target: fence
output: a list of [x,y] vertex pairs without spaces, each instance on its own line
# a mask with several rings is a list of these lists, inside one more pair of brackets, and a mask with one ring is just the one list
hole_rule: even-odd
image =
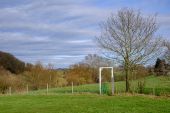
[[[71,86],[58,86],[58,87],[49,83],[38,84],[34,85],[28,84],[24,84],[21,86],[16,86],[0,87],[0,94],[5,94],[9,95],[18,94],[57,94],[75,94],[84,93],[99,94],[99,85],[98,83],[92,84],[76,85],[72,82],[73,83],[69,85]],[[170,77],[166,76],[168,77],[163,76],[161,77],[149,76],[144,79],[132,80],[130,82],[130,92],[133,94],[142,93],[140,94],[158,95],[166,95],[170,96]],[[115,85],[114,90],[115,94],[120,94],[125,93],[125,81],[116,81],[114,87]],[[102,94],[106,94],[110,95],[111,91],[111,83],[107,82],[102,84]]]
[[[23,87],[19,90],[15,90],[12,86],[8,87],[8,88],[5,93],[5,94],[10,95],[17,94],[21,94],[38,95],[47,95],[64,94],[88,94],[86,93],[95,94],[99,94],[99,85],[97,84],[92,84],[78,85],[74,85],[73,81],[71,86],[53,87],[51,87],[47,82],[46,87],[34,90],[33,91],[32,86],[28,85],[28,84]],[[159,95],[170,96],[170,90],[169,83],[163,87],[162,85],[154,84],[150,85],[145,83],[140,86],[139,81],[131,81],[131,88],[130,92],[133,94],[141,93],[142,94],[156,95],[159,96]],[[119,82],[115,82],[115,94],[120,94],[125,93],[125,82],[123,81]],[[111,93],[111,83],[107,82],[102,84],[102,94],[105,94],[110,95]],[[166,84],[165,82],[164,84]]]

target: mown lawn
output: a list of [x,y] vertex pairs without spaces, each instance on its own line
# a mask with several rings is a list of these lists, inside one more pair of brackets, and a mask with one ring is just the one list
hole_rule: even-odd
[[0,96],[0,113],[170,113],[170,99],[166,98],[156,97],[136,96],[109,96],[89,95],[14,95],[10,96]]

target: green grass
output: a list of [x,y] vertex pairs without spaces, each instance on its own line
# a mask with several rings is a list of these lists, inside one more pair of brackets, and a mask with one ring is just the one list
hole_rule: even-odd
[[88,95],[15,95],[11,96],[0,96],[0,113],[170,113],[170,99],[166,98],[158,98],[139,96],[108,96]]
[[[110,96],[104,95],[100,96],[97,94],[99,89],[98,84],[88,84],[86,85],[74,86],[74,94],[70,94],[71,92],[71,87],[54,88],[50,88],[48,93],[50,94],[46,95],[46,90],[31,91],[26,95],[22,95],[14,94],[11,96],[6,95],[4,96],[0,96],[0,113],[170,113],[170,98],[168,97],[160,97],[137,95],[139,96],[129,96],[121,94],[119,95],[114,96]],[[143,79],[132,81],[131,82],[131,89],[134,89],[134,91],[137,91],[137,87],[138,81],[144,80],[145,82],[144,94],[152,94],[154,88],[156,96],[157,95],[159,95],[163,93],[168,93],[169,96],[170,92],[170,77],[157,77],[151,76]],[[115,82],[115,85],[116,93],[120,93],[125,91],[125,84],[124,80],[119,82]],[[90,94],[86,94],[85,92],[90,92]],[[110,86],[109,82],[108,85]]]
[[[155,95],[169,95],[170,93],[170,77],[158,76],[160,77],[150,76],[143,79],[131,81],[131,88],[132,92],[138,92],[138,81],[143,80],[145,81],[144,93],[147,94],[151,94],[155,93]],[[74,93],[83,93],[87,92],[92,93],[97,93],[99,92],[99,88],[98,84],[88,84],[86,85],[74,86]],[[50,88],[49,91],[50,94],[70,93],[72,92],[71,89],[73,88],[69,87],[63,87],[61,88]],[[117,93],[121,93],[125,91],[125,82],[123,81],[118,81],[120,82],[115,82],[115,92]],[[46,93],[46,89],[42,90],[36,91],[31,91],[30,94],[44,94]],[[108,85],[109,89],[111,89],[110,84],[109,82]]]
[[[150,94],[155,93],[155,95],[170,95],[170,77],[168,76],[161,76],[157,77],[153,76],[148,76],[150,77],[147,77],[141,80],[145,81],[144,93],[146,94]],[[137,89],[137,85],[138,81],[141,81],[139,80],[135,81],[133,81],[132,84],[132,89]]]

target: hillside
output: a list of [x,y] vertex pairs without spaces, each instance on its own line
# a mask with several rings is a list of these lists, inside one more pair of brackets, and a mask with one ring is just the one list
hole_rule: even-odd
[[22,61],[13,56],[12,54],[0,51],[0,66],[1,66],[5,69],[11,72],[12,73],[18,74],[19,73],[23,72],[25,68],[25,63]]

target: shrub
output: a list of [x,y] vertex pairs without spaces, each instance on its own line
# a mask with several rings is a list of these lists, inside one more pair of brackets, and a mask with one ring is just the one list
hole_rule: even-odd
[[145,83],[145,81],[144,80],[140,80],[139,82],[138,80],[138,92],[140,93],[144,93]]

